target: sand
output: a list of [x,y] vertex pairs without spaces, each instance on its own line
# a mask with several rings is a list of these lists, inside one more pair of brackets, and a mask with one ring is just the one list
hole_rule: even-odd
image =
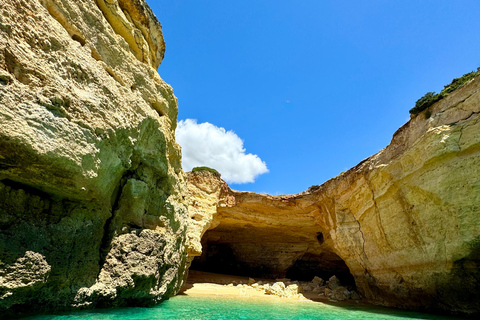
[[[319,297],[318,294],[312,293],[303,293],[297,298],[287,298],[266,294],[263,290],[259,290],[247,285],[250,278],[246,277],[218,274],[190,270],[186,285],[182,289],[180,293],[181,294],[192,296],[221,296],[263,299],[275,299],[310,302],[315,301],[329,301],[323,297]],[[270,282],[275,282],[278,280],[272,279],[262,279],[256,278],[255,281],[261,281],[265,283]]]

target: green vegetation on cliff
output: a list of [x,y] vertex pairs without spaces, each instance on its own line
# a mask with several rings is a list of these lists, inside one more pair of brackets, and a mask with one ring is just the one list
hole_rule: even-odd
[[202,167],[194,167],[192,170],[192,172],[196,172],[207,171],[211,173],[215,176],[219,178],[221,177],[221,174],[216,170],[212,168],[204,166],[200,166]]
[[422,97],[416,101],[415,106],[409,111],[411,115],[416,115],[428,108],[445,97],[452,92],[462,87],[475,77],[480,74],[480,68],[478,68],[476,72],[474,71],[463,75],[462,77],[453,79],[451,83],[445,86],[441,92],[437,94],[434,92],[428,92]]

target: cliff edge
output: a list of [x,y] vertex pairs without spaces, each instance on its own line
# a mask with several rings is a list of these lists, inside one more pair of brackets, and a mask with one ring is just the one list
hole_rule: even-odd
[[363,161],[353,168],[319,186],[314,186],[299,195],[273,196],[231,190],[225,183],[207,172],[187,174],[191,199],[189,209],[191,219],[188,229],[192,268],[199,270],[256,277],[287,278],[298,280],[311,280],[315,275],[327,279],[333,275],[338,276],[342,282],[356,287],[365,299],[378,304],[403,308],[466,314],[480,314],[480,226],[478,219],[480,204],[480,77],[476,77],[432,106],[414,116],[394,134],[392,141],[385,149]]
[[6,315],[76,308],[134,305],[152,305],[176,293],[182,284],[186,261],[184,249],[186,221],[185,191],[179,148],[174,139],[177,113],[177,101],[170,86],[161,79],[156,70],[163,57],[165,47],[160,24],[144,0],[0,0],[0,311]]

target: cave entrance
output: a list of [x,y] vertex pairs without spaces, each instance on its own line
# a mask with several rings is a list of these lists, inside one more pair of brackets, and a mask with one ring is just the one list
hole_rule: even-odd
[[190,268],[192,270],[230,275],[245,276],[250,276],[248,267],[238,259],[230,245],[225,243],[202,243],[202,255],[194,258]]
[[304,255],[299,259],[295,261],[291,267],[286,271],[286,277],[292,280],[305,281],[311,281],[316,275],[326,281],[331,277],[335,275],[344,286],[348,286],[355,287],[355,282],[354,278],[345,262],[336,254],[332,252],[324,252],[320,254],[314,254],[308,253]]
[[[307,252],[299,257],[297,247],[282,247],[282,243],[275,242],[269,245],[259,242],[249,243],[242,239],[233,238],[234,232],[229,231],[229,243],[223,237],[219,237],[218,232],[212,230],[204,235],[202,242],[202,255],[194,258],[191,265],[190,270],[227,275],[269,279],[284,278],[300,281],[311,281],[316,275],[326,281],[331,277],[335,275],[344,286],[355,288],[355,280],[346,264],[331,248],[327,243],[323,244],[314,252]],[[317,234],[317,241],[321,244],[322,237]]]

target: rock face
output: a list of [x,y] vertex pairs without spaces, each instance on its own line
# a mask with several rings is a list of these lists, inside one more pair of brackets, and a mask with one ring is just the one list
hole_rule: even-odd
[[0,0],[0,313],[10,315],[28,310],[32,312],[79,307],[138,305],[151,305],[174,294],[181,287],[186,262],[185,241],[186,216],[185,191],[179,148],[174,139],[177,111],[177,102],[170,86],[161,79],[156,70],[162,59],[165,48],[160,24],[143,0]]
[[[343,174],[301,194],[280,197],[233,191],[221,180],[206,172],[188,174],[189,201],[180,162],[180,150],[174,139],[178,105],[171,89],[155,71],[162,59],[165,47],[160,25],[143,0],[0,0],[0,312],[5,316],[16,314],[75,308],[154,304],[176,293],[183,281],[187,262],[197,269],[253,276],[310,280],[315,276],[327,279],[336,274],[344,286],[325,287],[326,294],[336,299],[346,298],[347,286],[355,286],[364,297],[381,304],[409,308],[442,310],[472,314],[480,312],[480,225],[477,218],[480,205],[480,80],[476,79],[413,118],[396,132],[389,146]],[[187,204],[190,216],[187,235]]]
[[[299,278],[306,273],[311,280],[314,274],[326,279],[335,273],[343,283],[348,283],[349,274],[363,297],[380,304],[405,308],[435,310],[471,314],[480,313],[480,224],[478,220],[480,204],[480,79],[475,79],[413,118],[395,133],[389,146],[339,176],[299,194],[281,197],[234,191],[224,188],[225,192],[218,193],[217,212],[209,215],[195,214],[209,229],[202,238],[204,249],[201,256],[193,261],[192,267],[206,271],[264,276]],[[195,184],[197,180],[190,178],[189,182]]]
[[219,222],[216,218],[217,214],[217,208],[220,201],[223,203],[229,198],[224,195],[230,190],[227,184],[209,171],[200,171],[195,173],[191,172],[186,173],[186,177],[188,188],[188,211],[190,219],[188,225],[187,239],[186,244],[189,264],[196,256],[202,255],[202,246],[201,241],[205,233],[208,229],[212,229],[218,226]]
[[326,234],[324,239],[318,240],[323,236],[316,220],[317,198],[302,198],[302,202],[297,201],[299,196],[274,197],[247,192],[232,191],[225,182],[206,171],[198,173],[187,173],[188,188],[190,193],[188,239],[190,260],[197,257],[193,262],[192,268],[204,271],[274,279],[286,277],[297,280],[308,281],[317,276],[327,279],[334,275],[340,276],[344,283],[353,283],[353,279],[345,263],[334,251],[332,240]]

